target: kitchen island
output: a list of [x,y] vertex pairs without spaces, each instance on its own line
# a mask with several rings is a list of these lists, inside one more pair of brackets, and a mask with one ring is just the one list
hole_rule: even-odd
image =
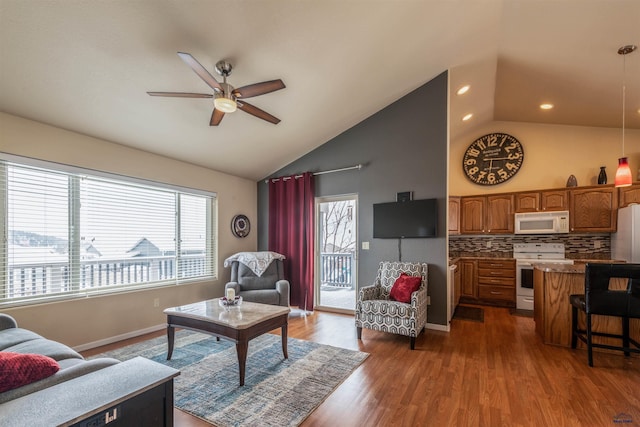
[[[585,270],[585,264],[564,265],[556,264],[535,264],[534,269],[534,316],[536,332],[542,338],[544,343],[567,347],[571,347],[571,313],[572,307],[569,301],[570,294],[584,294]],[[617,317],[595,315],[591,318],[593,331],[621,334],[622,328],[621,318]],[[630,334],[633,339],[640,342],[640,319],[630,319]],[[620,346],[621,341],[617,339],[598,337],[594,337],[594,342],[606,343]],[[626,289],[626,279],[613,279],[610,289]],[[585,313],[579,310],[579,328],[585,329]],[[578,348],[586,348],[586,345],[578,339]],[[609,351],[601,349],[594,348],[595,351]]]

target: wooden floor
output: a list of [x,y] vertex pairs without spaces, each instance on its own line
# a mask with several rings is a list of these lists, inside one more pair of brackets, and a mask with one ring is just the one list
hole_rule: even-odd
[[[544,345],[535,334],[533,319],[511,315],[506,308],[485,307],[484,323],[454,319],[449,333],[428,330],[416,340],[416,350],[410,351],[408,338],[363,329],[362,341],[357,341],[353,316],[320,312],[304,317],[290,318],[288,336],[371,353],[369,358],[306,419],[302,426],[608,426],[616,425],[640,426],[640,354],[625,358],[621,353],[610,354],[594,353],[594,368],[587,367],[586,351]],[[176,409],[176,427],[210,425]],[[87,355],[105,351],[104,347],[83,353]]]

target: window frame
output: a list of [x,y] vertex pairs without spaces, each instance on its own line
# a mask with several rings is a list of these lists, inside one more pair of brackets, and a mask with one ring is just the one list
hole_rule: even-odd
[[[0,308],[33,305],[55,301],[70,300],[100,295],[135,292],[147,289],[183,285],[218,279],[218,243],[217,222],[218,212],[217,193],[210,191],[185,187],[112,173],[17,156],[0,152],[0,204],[3,220],[0,225]],[[81,286],[82,278],[78,271],[74,275],[71,269],[79,269],[81,265],[79,255],[81,244],[79,226],[71,224],[80,220],[80,188],[79,183],[85,177],[113,181],[131,188],[141,187],[155,191],[169,192],[174,194],[175,223],[173,253],[171,260],[174,266],[173,278],[117,284],[106,283],[93,288]],[[8,173],[10,166],[40,169],[54,173],[62,173],[69,177],[67,187],[67,199],[71,221],[67,225],[67,232],[69,247],[67,258],[69,265],[69,290],[28,296],[9,297],[9,231],[8,215],[9,211],[9,182]],[[205,198],[205,216],[202,220],[205,226],[205,247],[203,265],[204,275],[183,277],[179,270],[187,254],[180,253],[181,219],[181,195],[200,197]]]

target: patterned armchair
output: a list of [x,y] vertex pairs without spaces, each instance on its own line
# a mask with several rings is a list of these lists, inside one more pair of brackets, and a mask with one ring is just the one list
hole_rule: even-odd
[[[427,279],[428,267],[427,263],[381,262],[374,284],[360,289],[356,306],[355,319],[358,339],[361,339],[362,329],[363,328],[409,336],[411,350],[415,349],[415,339],[424,328],[427,322]],[[418,290],[412,293],[410,304],[391,300],[389,295],[395,281],[403,272],[412,276],[420,276],[423,280]]]

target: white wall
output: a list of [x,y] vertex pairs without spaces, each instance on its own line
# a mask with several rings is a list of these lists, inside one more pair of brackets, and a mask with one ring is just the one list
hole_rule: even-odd
[[[78,300],[35,305],[2,310],[18,319],[20,326],[33,330],[51,339],[60,341],[72,346],[84,346],[88,343],[99,341],[164,324],[166,319],[162,312],[163,308],[221,296],[225,284],[229,277],[229,271],[222,266],[225,258],[239,251],[252,251],[257,249],[257,230],[253,229],[247,238],[239,239],[232,235],[230,225],[233,216],[240,213],[247,215],[253,224],[257,225],[257,187],[255,182],[95,138],[6,114],[0,112],[0,152],[29,157],[49,161],[193,188],[216,192],[218,196],[218,280],[115,295],[91,297]],[[153,308],[154,298],[160,298],[160,307]]]

